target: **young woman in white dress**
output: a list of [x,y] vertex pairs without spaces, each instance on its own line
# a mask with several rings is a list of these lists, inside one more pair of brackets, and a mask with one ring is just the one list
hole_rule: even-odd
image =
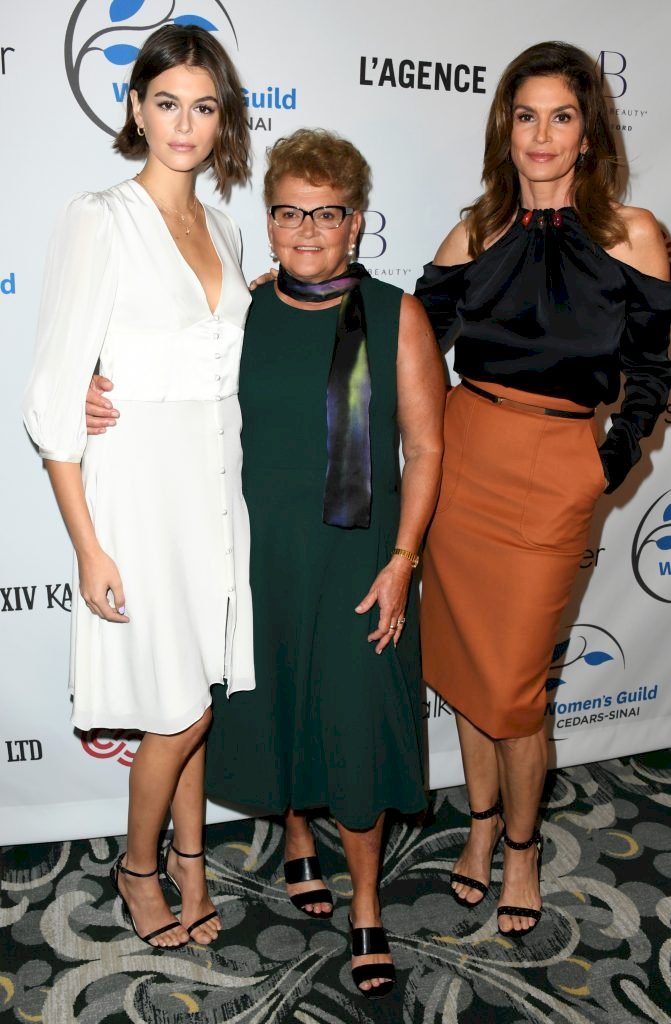
[[[131,768],[127,850],[112,868],[112,879],[138,936],[154,947],[176,947],[190,940],[211,943],[221,926],[206,888],[202,847],[204,738],[210,723],[211,685],[226,683],[228,694],[254,688],[251,598],[248,579],[249,523],[242,495],[238,369],[244,324],[250,297],[239,267],[240,234],[226,213],[201,205],[194,192],[195,172],[210,168],[220,192],[249,175],[249,146],[240,84],[230,60],[215,39],[201,28],[168,26],[156,31],[144,44],[131,75],[126,123],[114,145],[123,156],[147,158],[137,177],[103,192],[81,194],[68,205],[55,234],[48,259],[34,368],[24,404],[25,425],[42,455],[76,553],[71,668],[74,725],[78,728],[138,729],[145,733]],[[84,413],[87,388],[96,364],[114,384],[115,403],[122,413],[114,430],[87,439]],[[165,855],[164,872],[182,894],[181,922],[170,911],[158,883],[158,836],[170,806],[174,827],[173,843]]]

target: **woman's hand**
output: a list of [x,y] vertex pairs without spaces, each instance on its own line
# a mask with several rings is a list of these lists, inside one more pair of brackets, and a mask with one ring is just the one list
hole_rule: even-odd
[[278,277],[278,272],[275,268],[271,268],[268,272],[252,280],[249,285],[250,291],[253,291],[257,287],[270,281],[274,281]]
[[[125,600],[122,582],[116,564],[103,550],[99,548],[94,553],[78,556],[80,591],[82,597],[90,611],[103,619],[113,622],[129,622],[129,618],[125,613]],[[114,608],[110,605],[107,595],[111,590],[114,601]]]
[[393,556],[389,563],[379,572],[366,596],[354,610],[360,615],[369,611],[377,601],[380,614],[378,628],[367,637],[369,642],[378,641],[374,650],[379,655],[392,639],[396,647],[405,621],[404,614],[412,571],[412,567],[408,560],[398,556]]
[[87,433],[96,435],[105,433],[107,427],[115,426],[120,413],[113,406],[111,401],[103,396],[105,392],[112,390],[114,384],[108,379],[98,375],[94,375],[87,393],[85,406]]

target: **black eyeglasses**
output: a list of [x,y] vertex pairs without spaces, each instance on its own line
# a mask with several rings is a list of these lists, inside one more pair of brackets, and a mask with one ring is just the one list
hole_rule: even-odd
[[336,229],[341,226],[346,216],[353,214],[354,209],[346,206],[336,205],[319,206],[311,210],[305,210],[296,206],[280,204],[268,207],[268,212],[276,226],[283,228],[298,228],[302,223],[306,216],[311,217],[316,227],[327,229]]

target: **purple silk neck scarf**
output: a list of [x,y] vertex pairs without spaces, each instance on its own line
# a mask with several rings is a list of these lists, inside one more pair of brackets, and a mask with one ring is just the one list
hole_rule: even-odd
[[368,528],[370,524],[372,480],[369,412],[371,393],[371,381],[367,350],[365,314],[360,285],[361,280],[370,275],[361,264],[351,263],[343,274],[324,282],[312,283],[299,281],[281,267],[276,281],[279,291],[298,301],[320,303],[343,295],[339,308],[332,359],[328,378],[326,400],[327,426],[327,464],[323,506],[323,523],[344,528]]

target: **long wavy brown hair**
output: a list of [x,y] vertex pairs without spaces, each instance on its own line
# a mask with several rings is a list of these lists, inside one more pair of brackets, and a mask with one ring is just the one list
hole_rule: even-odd
[[212,170],[218,192],[224,193],[230,184],[246,182],[250,176],[250,141],[241,85],[235,68],[226,51],[210,33],[199,26],[171,25],[161,27],[146,39],[132,69],[129,85],[125,124],[115,138],[113,148],[122,155],[134,159],[143,158],[148,152],[146,138],[138,134],[130,94],[131,90],[136,90],[140,101],[144,101],[150,81],[170,68],[182,65],[199,68],[207,72],[213,81],[219,106],[220,127],[211,153],[201,166],[203,170]]
[[502,233],[514,218],[520,203],[520,187],[518,174],[510,156],[514,98],[523,82],[532,77],[562,76],[575,95],[583,118],[584,134],[589,146],[576,164],[570,192],[570,201],[583,227],[598,245],[608,248],[628,238],[624,221],[615,208],[620,193],[619,180],[620,167],[601,84],[592,59],[582,50],[565,42],[550,41],[537,44],[527,49],[512,61],[504,71],[497,87],[487,121],[482,181],[485,191],[473,204],[462,210],[469,236],[469,253],[474,258],[482,252],[487,240]]

